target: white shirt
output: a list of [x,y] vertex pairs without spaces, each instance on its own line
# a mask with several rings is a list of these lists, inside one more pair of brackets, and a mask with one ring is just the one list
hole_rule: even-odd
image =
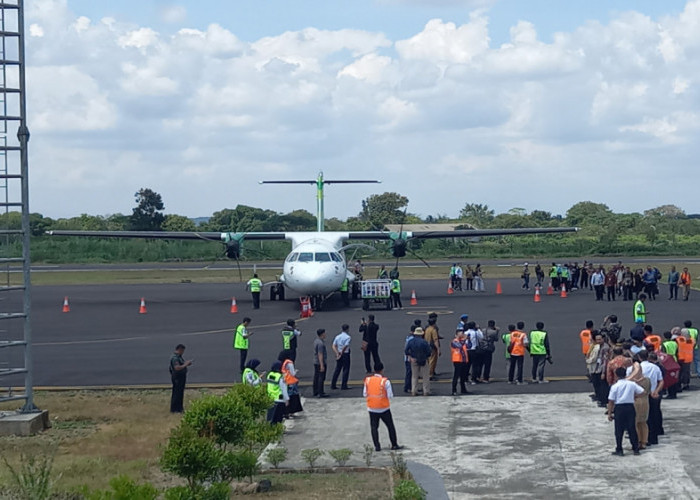
[[343,349],[347,346],[344,352],[346,353],[350,353],[350,345],[351,339],[350,335],[346,332],[341,331],[334,339],[333,344],[336,348],[339,353],[343,354]]
[[[660,368],[654,364],[648,361],[644,361],[640,363],[642,374],[650,380],[651,384],[650,388],[650,392],[654,392],[656,389],[659,383],[663,381],[663,376]],[[631,373],[633,367],[627,367],[627,376]]]
[[634,404],[635,395],[644,393],[644,389],[633,381],[623,379],[619,379],[610,389],[608,399],[617,405],[622,404]]

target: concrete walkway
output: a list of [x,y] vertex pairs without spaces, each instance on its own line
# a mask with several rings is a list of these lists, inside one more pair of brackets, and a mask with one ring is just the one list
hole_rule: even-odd
[[[440,472],[450,499],[486,498],[493,499],[533,498],[582,499],[614,498],[619,499],[700,499],[700,425],[700,391],[682,393],[677,400],[663,401],[665,436],[660,437],[660,444],[646,450],[637,458],[627,451],[624,457],[610,456],[614,446],[613,424],[608,422],[603,410],[592,403],[586,394],[541,394],[450,397],[442,396],[399,398],[393,402],[392,411],[405,458],[431,467]],[[356,451],[348,465],[363,465],[363,444],[371,444],[367,412],[362,398],[306,399],[304,415],[289,422],[283,445],[289,449],[287,467],[303,467],[300,450],[317,447],[324,450],[347,448]],[[388,450],[375,454],[373,465],[391,465],[391,459]],[[379,432],[383,447],[389,448],[387,430],[382,425]],[[332,465],[332,458],[325,456],[319,460],[319,465]]]

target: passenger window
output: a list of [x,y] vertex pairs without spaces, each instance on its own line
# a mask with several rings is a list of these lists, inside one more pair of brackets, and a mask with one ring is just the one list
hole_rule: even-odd
[[301,252],[299,255],[298,261],[301,262],[312,262],[313,260],[313,253],[309,252]]
[[329,253],[316,253],[315,256],[315,261],[318,262],[330,262],[331,260]]

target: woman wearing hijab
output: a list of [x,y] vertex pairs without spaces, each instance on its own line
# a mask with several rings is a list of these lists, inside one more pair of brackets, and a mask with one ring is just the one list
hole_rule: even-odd
[[244,369],[242,373],[242,379],[243,383],[247,385],[258,386],[263,382],[261,377],[265,375],[263,371],[262,375],[258,373],[256,369],[260,362],[258,359],[250,359],[246,364]]
[[289,404],[286,408],[286,412],[285,417],[290,416],[298,412],[303,411],[299,394],[297,372],[295,368],[294,363],[291,358],[292,354],[292,350],[286,350],[281,351],[278,357],[278,361],[282,362],[281,372],[284,376],[284,380],[287,386],[289,395]]
[[286,406],[289,404],[289,396],[286,383],[281,372],[282,363],[275,360],[266,376],[267,392],[274,405],[268,410],[267,419],[272,425],[283,421]]

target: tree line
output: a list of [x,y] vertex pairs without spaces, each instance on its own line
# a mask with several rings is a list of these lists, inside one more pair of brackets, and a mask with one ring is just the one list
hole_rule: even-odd
[[[481,239],[477,241],[455,240],[408,241],[425,258],[472,256],[477,257],[519,256],[634,255],[695,255],[700,244],[700,218],[670,204],[652,208],[641,213],[615,213],[606,204],[584,201],[574,204],[561,216],[545,211],[516,208],[497,214],[485,204],[466,203],[455,219],[440,213],[423,217],[407,212],[408,198],[397,193],[387,192],[370,196],[362,201],[359,213],[344,220],[336,218],[326,219],[325,226],[328,231],[381,230],[388,224],[451,223],[459,227],[500,228],[577,226],[581,228],[580,232],[558,235],[505,236]],[[255,232],[264,231],[315,231],[316,216],[303,209],[283,214],[267,209],[240,205],[215,212],[206,220],[197,222],[179,214],[165,214],[161,195],[145,187],[135,194],[136,205],[130,215],[116,214],[107,216],[83,214],[77,217],[53,219],[37,213],[30,214],[30,229],[32,233],[32,259],[40,261],[121,261],[216,258],[222,249],[197,242],[144,241],[136,240],[93,240],[49,237],[44,234],[49,230],[128,231],[136,230],[165,231]],[[244,247],[253,250],[246,256],[255,260],[267,258],[283,258],[289,248],[287,242],[268,242],[264,244],[247,242]],[[0,214],[0,228],[16,229],[22,226],[19,212]],[[4,257],[17,253],[20,245],[10,236],[5,236]],[[380,251],[389,244],[378,245]]]

